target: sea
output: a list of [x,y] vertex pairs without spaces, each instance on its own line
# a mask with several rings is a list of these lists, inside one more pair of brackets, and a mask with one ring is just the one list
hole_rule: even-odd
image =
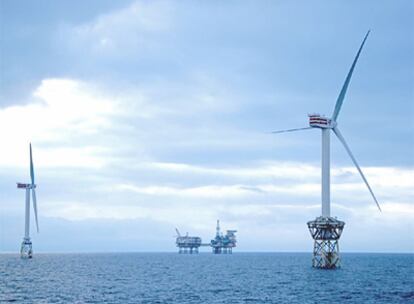
[[342,268],[334,270],[320,270],[311,267],[311,255],[307,253],[234,253],[230,255],[216,255],[205,253],[190,255],[171,253],[92,253],[88,254],[36,254],[33,259],[23,260],[13,254],[0,254],[0,303],[178,303],[319,303],[414,303],[414,254],[396,254],[346,253],[342,254]]

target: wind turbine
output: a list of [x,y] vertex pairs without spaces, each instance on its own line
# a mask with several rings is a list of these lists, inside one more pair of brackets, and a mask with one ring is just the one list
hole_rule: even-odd
[[25,235],[23,241],[21,245],[21,249],[20,253],[22,258],[32,258],[33,254],[32,247],[32,243],[30,237],[30,193],[31,191],[33,202],[33,206],[35,217],[37,232],[39,231],[36,195],[35,190],[36,186],[35,182],[33,162],[32,153],[32,148],[30,143],[30,172],[31,182],[30,184],[22,183],[17,183],[17,188],[26,190],[25,218]]
[[373,198],[379,210],[381,211],[380,206],[368,182],[351,151],[344,138],[338,128],[337,120],[356,64],[370,31],[368,31],[363,40],[350,69],[344,83],[336,102],[332,117],[328,118],[318,114],[309,114],[309,127],[276,131],[271,133],[280,133],[297,131],[316,128],[320,128],[322,135],[322,204],[322,212],[321,216],[307,223],[311,234],[314,240],[313,263],[313,267],[320,268],[335,268],[340,266],[340,261],[338,241],[341,235],[345,223],[335,218],[331,217],[330,186],[330,135],[332,131],[343,145],[357,169]]

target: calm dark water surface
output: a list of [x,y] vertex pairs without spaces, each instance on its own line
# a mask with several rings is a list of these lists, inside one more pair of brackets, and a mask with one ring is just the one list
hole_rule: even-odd
[[210,254],[188,255],[181,255],[170,253],[126,253],[122,254],[37,254],[33,260],[22,260],[16,255],[0,254],[0,302],[29,303],[414,303],[414,254],[343,254],[343,267],[339,270],[317,270],[310,267],[310,255],[303,253],[236,253],[232,255],[214,255]]

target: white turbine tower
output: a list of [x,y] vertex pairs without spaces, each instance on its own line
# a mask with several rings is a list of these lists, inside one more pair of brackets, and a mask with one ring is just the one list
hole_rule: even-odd
[[335,268],[340,266],[340,259],[338,242],[342,232],[345,223],[332,217],[331,218],[330,203],[330,132],[333,131],[345,148],[361,176],[373,198],[379,210],[381,211],[379,204],[373,192],[357,162],[345,140],[338,129],[337,122],[338,116],[345,97],[348,86],[357,61],[370,31],[368,31],[359,49],[344,83],[336,102],[335,108],[331,118],[324,117],[318,114],[309,114],[309,127],[271,132],[274,133],[279,133],[296,131],[315,128],[321,129],[322,133],[322,215],[312,221],[308,222],[309,229],[314,240],[313,263],[313,267],[322,268]]
[[30,143],[30,169],[31,183],[29,184],[21,183],[17,183],[17,188],[26,190],[25,218],[25,235],[23,241],[21,245],[21,249],[20,253],[22,258],[32,258],[33,253],[32,248],[32,243],[30,237],[30,193],[31,191],[33,202],[33,206],[35,217],[37,232],[39,232],[38,220],[37,207],[36,195],[35,190],[36,187],[34,175],[34,171],[32,153],[32,148]]

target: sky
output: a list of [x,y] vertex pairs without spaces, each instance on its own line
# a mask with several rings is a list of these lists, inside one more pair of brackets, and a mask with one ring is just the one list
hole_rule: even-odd
[[37,188],[40,234],[35,233],[32,213],[31,234],[35,252],[175,251],[175,226],[183,233],[200,236],[206,243],[214,236],[216,220],[220,218],[222,229],[238,229],[238,251],[311,251],[313,244],[306,223],[320,215],[320,174],[321,142],[319,129],[271,135],[274,130],[307,127],[309,113],[331,114],[349,68],[366,32],[371,31],[355,70],[338,121],[338,126],[365,174],[383,210],[379,212],[369,192],[339,140],[331,136],[331,173],[332,215],[346,222],[340,245],[344,252],[414,252],[414,3],[410,1],[140,1],[51,1],[0,0],[0,252],[18,252],[24,233],[24,192],[16,188],[16,182],[29,182],[29,142],[32,143]]

